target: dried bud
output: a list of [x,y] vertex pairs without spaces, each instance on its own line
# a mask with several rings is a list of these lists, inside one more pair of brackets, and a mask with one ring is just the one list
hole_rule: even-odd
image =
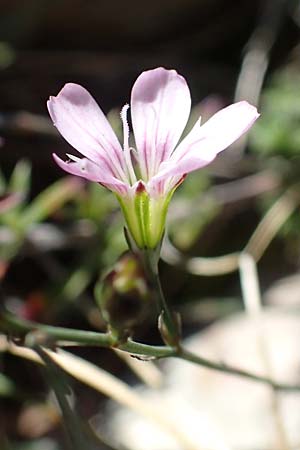
[[128,252],[123,255],[119,259],[112,270],[107,274],[102,283],[96,286],[96,298],[104,319],[111,328],[123,332],[129,329],[142,320],[147,312],[150,296],[147,280],[141,263],[138,257],[133,252]]

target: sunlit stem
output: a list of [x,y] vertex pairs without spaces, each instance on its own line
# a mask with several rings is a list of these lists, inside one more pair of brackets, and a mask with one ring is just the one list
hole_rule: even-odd
[[[156,358],[176,357],[182,360],[189,361],[200,366],[212,369],[224,373],[235,375],[266,384],[277,390],[286,391],[300,391],[300,385],[296,384],[292,384],[278,383],[267,377],[258,375],[226,364],[222,362],[214,362],[186,350],[181,345],[179,349],[169,346],[155,346],[133,341],[129,339],[125,342],[119,343],[115,342],[111,334],[64,328],[41,324],[19,318],[9,313],[2,313],[0,316],[0,330],[7,333],[11,336],[15,335],[23,338],[25,345],[30,345],[30,340],[36,344],[35,340],[38,340],[39,344],[47,347],[47,344],[65,346],[69,343],[71,345],[84,345],[102,347],[109,347],[118,348],[131,354]],[[0,352],[13,350],[17,346],[9,339],[2,335],[0,341]]]
[[130,180],[130,184],[133,185],[137,180],[133,166],[132,161],[131,154],[131,150],[129,146],[129,128],[127,120],[127,112],[129,108],[129,104],[125,104],[127,105],[124,105],[121,111],[121,118],[123,126],[123,141],[124,155],[128,172],[128,175]]
[[174,320],[174,317],[172,313],[169,308],[162,289],[158,268],[159,254],[159,249],[147,249],[142,253],[144,260],[145,268],[149,277],[150,281],[155,292],[159,314],[161,315],[162,319],[167,330],[168,334],[173,342],[178,342],[179,344],[180,337],[178,334],[178,328]]

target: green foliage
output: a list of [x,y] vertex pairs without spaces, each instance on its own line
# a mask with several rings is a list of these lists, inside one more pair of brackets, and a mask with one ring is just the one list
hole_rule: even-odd
[[251,148],[262,156],[281,155],[287,158],[292,158],[300,155],[300,108],[299,95],[300,77],[299,72],[290,69],[286,69],[276,74],[271,80],[270,84],[263,92],[260,110],[261,116],[253,128],[250,134],[250,138]]
[[175,194],[170,205],[168,227],[169,233],[176,246],[183,250],[191,248],[203,230],[218,213],[219,208],[214,198],[205,194],[209,188],[211,181],[207,171],[203,170],[189,175]]
[[78,193],[82,186],[81,180],[70,177],[66,177],[52,184],[31,201],[28,199],[31,183],[31,165],[24,160],[17,163],[7,183],[2,174],[0,177],[0,191],[4,197],[2,201],[2,208],[0,202],[0,231],[3,236],[3,243],[1,241],[0,260],[9,260],[13,258],[22,246],[27,237],[28,233],[35,225],[48,219],[57,211],[61,209],[64,204],[74,198]]
[[16,163],[7,185],[7,190],[10,192],[22,193],[24,197],[27,197],[29,193],[31,185],[31,174],[32,170],[31,165],[27,160],[21,160]]

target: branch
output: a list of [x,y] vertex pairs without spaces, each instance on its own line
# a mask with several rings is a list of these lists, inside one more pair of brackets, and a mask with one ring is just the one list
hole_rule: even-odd
[[9,333],[25,338],[25,344],[36,343],[35,339],[39,340],[39,344],[45,345],[50,343],[60,346],[67,345],[71,343],[75,346],[80,345],[96,346],[110,348],[117,348],[126,352],[143,357],[156,359],[160,358],[175,357],[211,369],[228,374],[239,376],[254,381],[263,383],[271,387],[275,390],[288,391],[300,391],[300,385],[295,385],[278,383],[267,377],[248,372],[221,362],[214,362],[188,351],[181,346],[177,347],[165,346],[157,346],[140,343],[129,339],[124,342],[116,342],[112,335],[108,333],[102,333],[57,327],[40,324],[18,318],[9,313],[5,313],[1,315],[0,325],[0,329]]

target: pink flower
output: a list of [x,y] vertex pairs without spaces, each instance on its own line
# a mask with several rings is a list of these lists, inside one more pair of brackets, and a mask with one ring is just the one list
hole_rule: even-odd
[[131,95],[131,116],[136,148],[129,147],[129,129],[126,116],[129,105],[124,105],[121,114],[124,135],[123,146],[121,146],[107,119],[91,95],[82,87],[73,83],[66,84],[56,97],[50,97],[48,104],[49,113],[55,125],[62,135],[84,158],[68,155],[71,161],[65,162],[54,154],[54,159],[61,168],[68,172],[102,184],[115,193],[122,207],[131,234],[139,247],[148,247],[153,248],[158,245],[163,233],[168,204],[175,189],[189,172],[196,170],[209,164],[219,152],[225,149],[250,128],[259,115],[256,108],[244,101],[232,105],[218,112],[201,127],[199,120],[188,135],[178,144],[189,117],[191,106],[190,92],[185,79],[174,70],[159,68],[142,73],[135,82]]

